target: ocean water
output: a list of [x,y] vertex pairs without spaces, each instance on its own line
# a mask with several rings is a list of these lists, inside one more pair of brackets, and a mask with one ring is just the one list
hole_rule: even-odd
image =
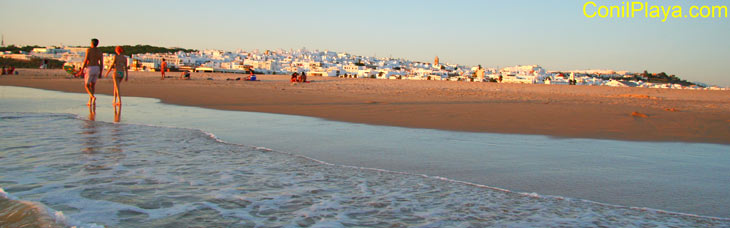
[[458,227],[511,226],[543,227],[550,226],[730,226],[730,221],[726,220],[607,205],[576,199],[519,193],[441,178],[380,170],[336,165],[270,149],[224,143],[207,133],[197,130],[99,122],[81,119],[69,114],[0,113],[0,186],[11,197],[45,205],[52,220],[64,225],[130,227],[240,227],[310,226],[331,227],[351,226],[402,227],[412,226],[429,227],[454,226]]
[[[556,139],[543,136],[470,133],[366,125],[328,121],[315,118],[261,113],[223,111],[163,104],[155,99],[126,97],[123,111],[115,112],[108,96],[100,96],[96,110],[84,106],[86,95],[0,86],[0,189],[0,203],[34,215],[30,221],[56,221],[61,224],[86,226],[103,225],[115,227],[164,226],[336,226],[534,226],[729,226],[730,208],[730,146],[710,144],[634,142],[586,139]],[[0,221],[8,213],[0,208]]]

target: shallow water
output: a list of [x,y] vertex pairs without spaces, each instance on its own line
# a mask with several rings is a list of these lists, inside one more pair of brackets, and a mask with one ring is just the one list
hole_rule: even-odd
[[0,161],[0,186],[14,198],[42,203],[54,211],[63,213],[62,221],[69,225],[85,226],[98,225],[130,227],[288,226],[423,226],[427,227],[470,226],[480,227],[493,225],[541,227],[546,226],[687,226],[730,225],[729,221],[610,206],[581,200],[516,193],[438,178],[360,168],[331,165],[299,156],[258,148],[223,143],[203,132],[196,130],[107,123],[78,119],[71,115],[52,114],[0,113],[0,150],[2,154]]
[[[306,156],[331,163],[445,177],[452,179],[508,189],[520,192],[536,192],[542,195],[556,195],[614,204],[658,209],[711,216],[730,217],[730,153],[730,147],[723,145],[680,143],[628,142],[586,139],[554,139],[542,136],[470,133],[364,125],[327,121],[314,118],[260,113],[224,111],[160,104],[156,99],[138,98],[125,98],[125,105],[120,120],[125,123],[183,127],[213,132],[220,139],[234,143],[267,147],[283,152]],[[69,113],[89,119],[89,109],[84,106],[84,95],[14,87],[0,87],[0,112],[24,112]],[[94,120],[112,122],[115,116],[110,105],[111,97],[101,96]]]

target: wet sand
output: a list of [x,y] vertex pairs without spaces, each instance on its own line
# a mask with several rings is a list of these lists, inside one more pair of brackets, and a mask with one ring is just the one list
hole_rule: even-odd
[[56,220],[48,214],[43,207],[35,203],[25,201],[11,200],[2,196],[3,191],[0,195],[0,227],[42,227],[46,228],[65,227],[53,221]]
[[[166,103],[226,110],[251,111],[309,116],[338,121],[395,126],[459,131],[546,135],[555,137],[611,139],[637,141],[670,141],[730,144],[730,91],[705,91],[585,86],[513,84],[332,78],[310,76],[311,83],[290,84],[286,75],[258,75],[260,81],[254,82],[224,80],[228,78],[246,77],[242,74],[192,73],[193,80],[180,80],[176,78],[159,79],[159,72],[130,72],[130,81],[122,83],[121,92],[123,96],[159,98]],[[0,85],[28,87],[69,92],[85,93],[82,79],[74,79],[61,70],[19,69],[20,75],[0,76]],[[105,77],[97,84],[97,92],[111,95],[113,82]],[[178,72],[170,72],[168,76],[179,76]],[[103,108],[112,104],[96,104]]]

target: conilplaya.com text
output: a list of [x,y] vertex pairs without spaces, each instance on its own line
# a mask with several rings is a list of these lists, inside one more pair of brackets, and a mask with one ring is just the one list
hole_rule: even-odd
[[[606,2],[604,1],[597,3],[593,1],[588,1],[582,6],[583,14],[588,18],[653,18],[666,23],[669,19],[700,18],[712,18],[725,21],[728,17],[726,5],[692,5],[688,6],[652,4],[648,2],[628,1],[623,2],[611,1],[613,4],[601,4]],[[687,1],[691,3],[697,3],[700,1]]]

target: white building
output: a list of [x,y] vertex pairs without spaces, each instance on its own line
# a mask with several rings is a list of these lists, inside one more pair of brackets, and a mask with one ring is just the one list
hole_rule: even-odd
[[359,71],[364,69],[364,66],[359,66],[352,64],[347,65],[343,66],[343,70],[346,72],[351,73],[355,73],[359,72]]

